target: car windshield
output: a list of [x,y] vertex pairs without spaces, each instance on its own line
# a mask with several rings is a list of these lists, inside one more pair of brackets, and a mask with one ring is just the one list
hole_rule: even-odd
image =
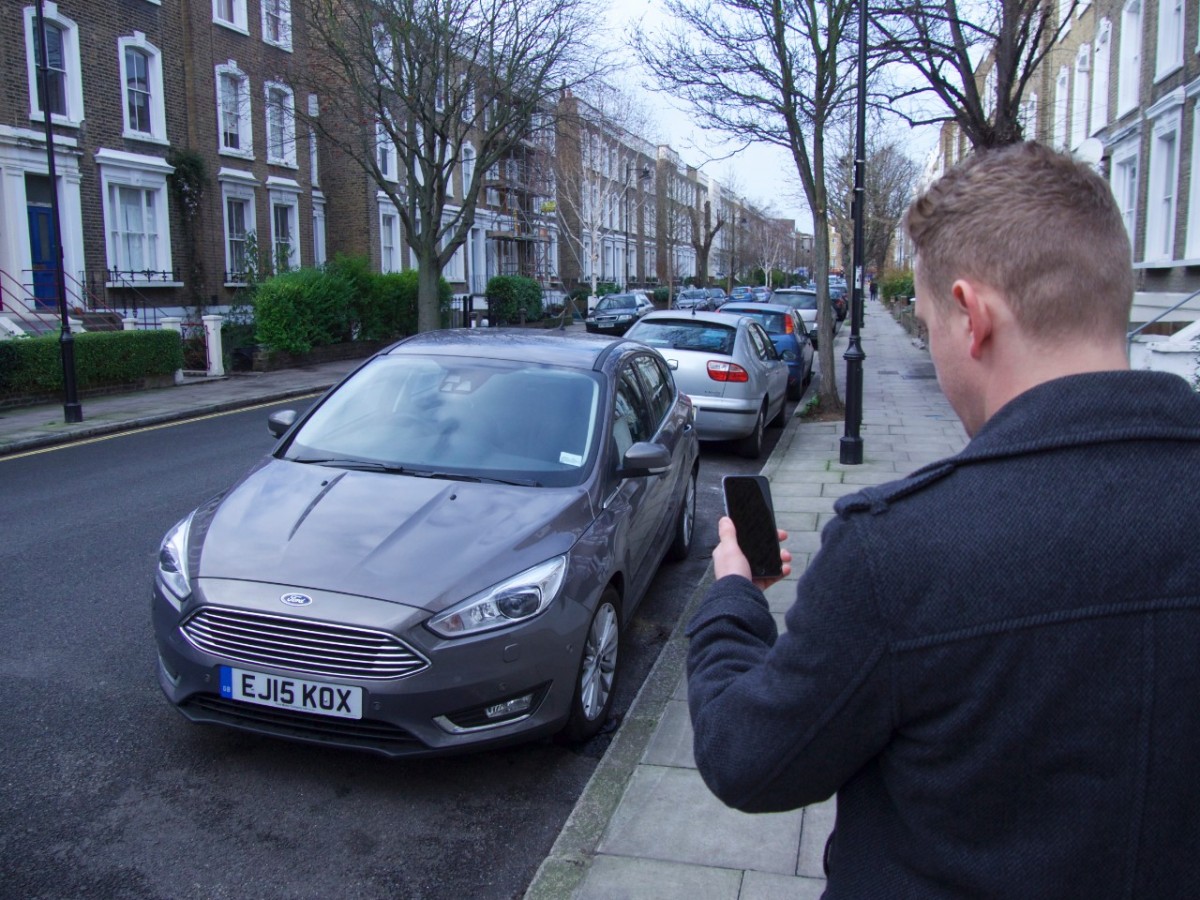
[[668,348],[680,350],[689,350],[727,355],[732,355],[736,337],[736,326],[685,319],[658,319],[651,321],[644,319],[630,330],[626,336],[657,348]]
[[624,294],[622,295],[609,295],[600,300],[595,308],[596,312],[609,311],[613,311],[623,309],[635,309],[637,304],[636,299],[633,295]]
[[378,357],[334,392],[298,430],[283,455],[285,459],[352,468],[362,466],[397,471],[406,474],[533,483],[556,486],[580,483],[594,450],[600,389],[599,377],[583,371],[518,362],[467,357],[390,355]]
[[774,295],[775,302],[786,303],[794,308],[801,309],[817,309],[817,299],[815,293],[778,291]]
[[708,293],[703,289],[691,289],[682,291],[679,295],[679,299],[707,299]]
[[754,319],[770,334],[782,334],[786,332],[785,317],[783,313],[748,309],[744,308],[730,309],[726,308],[724,311]]

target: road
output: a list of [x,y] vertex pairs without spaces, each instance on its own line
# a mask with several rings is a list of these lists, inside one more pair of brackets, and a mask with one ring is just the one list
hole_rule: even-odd
[[[573,748],[550,740],[504,750],[439,760],[397,761],[294,744],[189,724],[160,695],[149,615],[150,587],[159,540],[171,525],[204,499],[225,487],[271,446],[265,416],[279,405],[79,444],[21,458],[0,459],[0,599],[0,666],[4,688],[0,717],[0,897],[30,900],[73,898],[290,898],[473,898],[519,898],[548,851],[612,735]],[[629,631],[615,710],[626,711],[709,561],[721,507],[719,476],[728,472],[757,472],[763,461],[743,461],[725,446],[705,444],[702,450],[697,533],[690,559],[662,568]],[[768,429],[768,454],[780,432]]]

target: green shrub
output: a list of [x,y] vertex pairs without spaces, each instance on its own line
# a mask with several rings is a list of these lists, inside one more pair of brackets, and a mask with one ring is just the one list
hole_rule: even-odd
[[337,272],[328,272],[311,268],[302,268],[274,276],[260,283],[255,290],[254,303],[257,341],[269,349],[305,354],[313,347],[348,341],[353,331],[355,285],[350,279]]
[[[170,375],[184,366],[181,336],[175,331],[163,329],[154,331],[94,332],[75,335],[73,339],[77,388],[81,390],[134,383],[149,376]],[[55,393],[63,390],[60,338],[57,334],[33,338],[0,342],[0,395]]]
[[880,292],[883,299],[888,300],[902,297],[910,298],[915,296],[913,276],[911,271],[893,271],[884,275],[879,283]]
[[670,298],[670,291],[668,287],[664,286],[659,286],[654,289],[652,298],[655,304],[661,308],[667,308]]
[[542,291],[541,285],[535,280],[521,276],[495,276],[488,281],[486,295],[494,316],[499,323],[516,323],[522,321],[522,312],[524,321],[538,321],[543,314]]

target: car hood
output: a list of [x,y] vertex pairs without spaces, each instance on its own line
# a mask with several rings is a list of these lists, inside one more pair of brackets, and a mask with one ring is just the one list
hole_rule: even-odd
[[331,468],[271,459],[240,482],[207,514],[198,514],[192,539],[200,543],[198,577],[236,579],[339,592],[399,602],[434,612],[542,561],[568,551],[593,521],[591,501],[585,487],[537,488],[472,483]]

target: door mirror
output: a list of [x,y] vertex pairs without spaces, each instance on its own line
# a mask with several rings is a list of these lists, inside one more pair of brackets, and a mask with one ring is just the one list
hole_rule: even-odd
[[272,413],[268,418],[268,427],[271,433],[277,438],[282,437],[297,419],[297,411],[290,409]]
[[660,474],[668,470],[671,464],[671,454],[667,447],[657,443],[647,442],[638,442],[629,447],[624,455],[618,475],[623,478],[640,477]]

